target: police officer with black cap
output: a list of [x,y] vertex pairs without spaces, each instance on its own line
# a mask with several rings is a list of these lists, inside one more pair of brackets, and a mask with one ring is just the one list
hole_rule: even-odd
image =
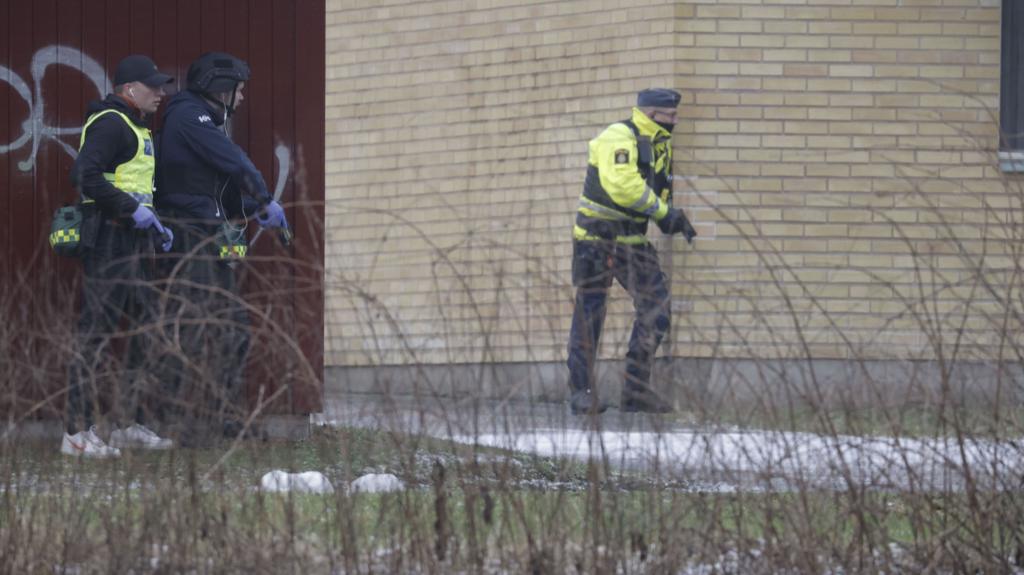
[[602,413],[610,404],[598,396],[595,389],[595,361],[606,310],[608,292],[614,279],[632,296],[636,315],[626,358],[626,371],[620,405],[620,411],[665,413],[673,410],[672,404],[650,388],[651,366],[656,350],[670,326],[670,295],[655,250],[646,237],[648,222],[652,219],[664,234],[682,234],[690,244],[697,233],[681,209],[672,207],[672,135],[681,94],[669,89],[648,89],[640,92],[630,119],[612,124],[589,143],[588,167],[583,192],[579,199],[573,236],[572,282],[577,289],[568,350],[570,409],[573,414]]
[[[77,352],[72,357],[69,376],[66,427],[61,449],[68,456],[117,457],[122,447],[167,448],[172,444],[142,425],[143,414],[140,399],[154,375],[143,367],[152,350],[140,340],[146,334],[151,334],[154,297],[149,281],[152,277],[145,255],[154,251],[154,241],[163,252],[171,249],[172,233],[162,225],[153,209],[155,149],[147,121],[158,108],[172,77],[161,72],[148,56],[134,55],[122,59],[115,71],[113,93],[89,104],[80,140],[80,149],[70,173],[71,182],[79,191],[83,214],[83,291],[82,306],[76,329]],[[127,318],[128,330],[136,332],[130,343],[121,402],[122,408],[115,416],[120,427],[109,435],[109,445],[95,430],[93,411],[98,404],[96,377],[111,339],[123,318]]]
[[[244,89],[251,76],[248,63],[230,54],[210,51],[192,62],[187,74],[187,89],[174,96],[164,111],[157,176],[157,205],[175,234],[174,257],[168,266],[176,302],[175,316],[183,319],[180,332],[181,356],[164,370],[168,380],[168,397],[179,400],[179,408],[167,416],[181,418],[182,432],[202,440],[210,431],[232,435],[241,429],[243,380],[242,373],[250,347],[249,319],[233,269],[246,254],[246,227],[254,220],[261,226],[282,229],[289,227],[282,206],[271,197],[264,179],[246,153],[231,140],[230,119],[244,98]],[[213,424],[214,430],[203,430],[203,424]]]

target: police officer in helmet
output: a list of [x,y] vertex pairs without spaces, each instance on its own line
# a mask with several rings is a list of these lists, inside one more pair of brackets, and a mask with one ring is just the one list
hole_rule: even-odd
[[165,108],[160,144],[163,151],[158,162],[156,204],[175,234],[173,253],[177,256],[168,267],[177,314],[181,319],[181,354],[167,368],[168,395],[179,404],[167,416],[183,418],[185,436],[208,423],[228,436],[237,433],[243,420],[243,370],[250,346],[249,319],[233,269],[246,253],[246,227],[253,223],[272,228],[288,228],[283,207],[270,196],[265,180],[243,149],[231,140],[230,119],[244,99],[244,90],[251,74],[247,62],[227,53],[209,52],[192,62],[187,74],[187,89],[174,96]]

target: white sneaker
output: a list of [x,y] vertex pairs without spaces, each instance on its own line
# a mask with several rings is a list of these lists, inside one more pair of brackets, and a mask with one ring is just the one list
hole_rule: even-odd
[[140,424],[134,424],[124,429],[119,429],[112,432],[110,436],[110,445],[120,448],[135,448],[159,450],[169,449],[173,447],[173,440],[159,437],[155,432]]
[[120,456],[120,450],[114,447],[109,446],[96,435],[93,427],[88,430],[76,433],[75,435],[64,434],[61,449],[61,453],[75,457],[100,458],[115,458]]

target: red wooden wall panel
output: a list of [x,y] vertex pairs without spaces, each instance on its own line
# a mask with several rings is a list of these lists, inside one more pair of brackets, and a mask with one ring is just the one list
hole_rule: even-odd
[[[108,75],[112,79],[117,63],[124,55],[133,53],[131,23],[131,11],[133,0],[106,0],[106,7],[104,13],[107,32],[105,36],[105,51],[103,63]],[[97,2],[87,0],[88,6],[98,8]]]
[[[296,326],[300,346],[305,356],[315,368],[322,369],[324,356],[323,265],[303,265],[309,262],[324,262],[324,221],[323,214],[325,179],[325,148],[321,145],[302,148],[293,148],[293,157],[298,158],[295,171],[305,177],[295,179],[294,206],[289,215],[295,223],[295,246],[306,246],[312,253],[297,267],[295,276],[299,282],[294,292],[294,303]],[[296,35],[295,52],[301,56],[297,60],[295,70],[296,85],[302,90],[302,103],[294,107],[295,121],[295,142],[325,142],[325,90],[317,86],[305,86],[306,79],[324,74],[326,63],[326,56],[323,37],[306,31],[326,30],[326,14],[324,10],[297,10],[295,30],[302,31]],[[318,410],[320,391],[311,387],[308,380],[303,379],[296,383],[295,410],[313,412]]]
[[[201,0],[178,0],[177,5],[177,56],[175,62],[178,74],[176,76],[178,86],[185,86],[185,76],[189,63],[205,51],[200,42],[200,26],[197,19],[202,17],[203,12]],[[159,61],[158,64],[167,65]]]
[[[100,91],[78,71],[83,66],[83,37],[81,20],[84,4],[82,0],[61,1],[57,15],[57,42],[59,53],[58,58],[75,64],[78,69],[67,66],[50,66],[47,73],[57,75],[57,94],[68,94],[73,97],[58,98],[54,106],[57,116],[53,124],[65,128],[75,128],[81,125],[84,109],[81,102],[85,99],[93,99],[100,96]],[[45,222],[49,216],[59,206],[74,200],[76,195],[69,182],[69,175],[74,159],[58,146],[50,145],[56,160],[52,191],[39,193],[38,188],[36,195],[43,203],[43,207],[35,216]],[[77,266],[75,262],[58,258],[52,258],[56,264],[63,289],[73,292],[75,288],[74,279]],[[64,139],[73,148],[77,146],[78,134],[72,134]],[[68,316],[66,329],[70,329],[74,318]],[[40,251],[40,256],[49,255],[44,251]]]
[[[57,192],[58,168],[58,155],[60,151],[51,146],[40,146],[35,160],[34,189],[24,189],[24,199],[15,207],[20,215],[18,225],[28,232],[25,237],[31,247],[31,255],[39,253],[35,246],[34,237],[34,222],[45,219],[42,209],[46,199]],[[56,24],[56,0],[41,0],[33,2],[32,41],[34,46],[51,46],[57,43]],[[52,94],[60,92],[54,67],[48,67],[42,71],[41,84],[42,94]],[[41,103],[36,100],[35,107],[42,108],[43,118],[49,124],[56,124],[55,102],[48,98]]]
[[153,32],[156,26],[154,4],[154,0],[131,0],[129,18],[130,22],[129,31],[131,49],[136,52],[147,54],[152,57],[155,45],[153,37]]
[[[184,89],[188,64],[203,52],[214,50],[230,52],[248,61],[254,73],[232,126],[233,140],[247,150],[273,191],[279,188],[296,236],[294,244],[286,249],[270,232],[261,236],[243,275],[247,293],[258,312],[253,319],[259,329],[264,314],[274,322],[275,329],[295,339],[302,351],[302,358],[289,357],[273,337],[257,335],[249,373],[250,393],[283,391],[271,411],[305,413],[320,410],[323,357],[323,316],[324,52],[325,0],[0,0],[0,67],[0,100],[0,286],[6,322],[14,321],[13,313],[43,317],[38,306],[69,306],[77,298],[78,264],[52,255],[45,240],[53,209],[75,197],[67,179],[88,102],[104,95],[94,84],[99,80],[108,89],[118,60],[131,53],[146,53],[178,80],[173,90]],[[40,398],[59,391],[64,384],[63,365],[48,365],[36,370],[31,386]],[[10,300],[18,288],[35,297],[11,307]],[[60,321],[69,329],[74,317],[69,311]],[[33,70],[33,57],[49,66]],[[48,342],[25,341],[26,350]],[[90,77],[89,62],[95,62],[97,73]],[[62,128],[61,134],[48,134],[46,130]],[[50,413],[60,409],[58,396]],[[34,113],[41,121],[28,122]]]
[[[269,50],[269,61],[264,60],[272,72],[269,116],[273,118],[274,132],[271,136],[275,149],[279,142],[295,142],[294,127],[295,91],[298,86],[293,75],[297,58],[284,59],[282,52],[295,54],[295,24],[293,3],[276,0],[271,4],[272,39],[274,46],[287,46],[283,51]],[[267,308],[273,321],[294,327],[293,307],[295,271],[290,262],[277,260],[266,271],[264,285],[268,293],[283,294],[268,302]],[[294,187],[290,177],[282,192],[282,198],[288,206],[294,201]],[[286,362],[285,380],[291,386],[294,381],[296,366],[291,362]],[[294,220],[294,215],[289,207],[290,220]],[[295,150],[291,146],[289,154]]]
[[[7,226],[10,231],[10,242],[7,256],[12,263],[11,278],[16,281],[23,275],[29,259],[34,252],[34,236],[31,219],[31,206],[33,201],[34,173],[22,171],[19,165],[21,160],[26,160],[33,142],[29,141],[12,154],[7,192],[10,199],[5,217]],[[32,82],[29,70],[34,47],[33,36],[33,2],[13,2],[10,9],[11,17],[8,23],[8,39],[11,59],[7,65],[32,91]],[[20,138],[24,132],[23,124],[32,110],[31,103],[20,98],[12,98],[12,108],[22,110],[11,115],[10,120],[14,138]]]
[[[11,107],[13,102],[20,99],[17,95],[13,95],[10,88],[14,72],[8,69],[11,59],[8,39],[11,22],[9,4],[3,2],[0,6],[0,34],[3,34],[4,40],[0,41],[0,71],[0,149],[5,149],[17,136],[18,129],[12,127],[11,116],[12,112]],[[11,194],[7,193],[0,195],[0,219],[0,245],[4,246],[4,251],[0,256],[0,285],[5,285],[11,273],[12,259],[8,248],[11,244],[11,230],[4,220],[10,211]],[[7,153],[0,157],[0,185],[10,186],[10,164],[12,160]]]

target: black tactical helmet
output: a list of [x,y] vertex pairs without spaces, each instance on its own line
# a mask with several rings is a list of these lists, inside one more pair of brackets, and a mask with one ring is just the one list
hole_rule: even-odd
[[250,77],[250,68],[246,62],[229,54],[220,52],[209,52],[202,55],[191,64],[187,73],[187,86],[189,90],[205,94],[226,93],[233,92],[238,83],[248,81]]

